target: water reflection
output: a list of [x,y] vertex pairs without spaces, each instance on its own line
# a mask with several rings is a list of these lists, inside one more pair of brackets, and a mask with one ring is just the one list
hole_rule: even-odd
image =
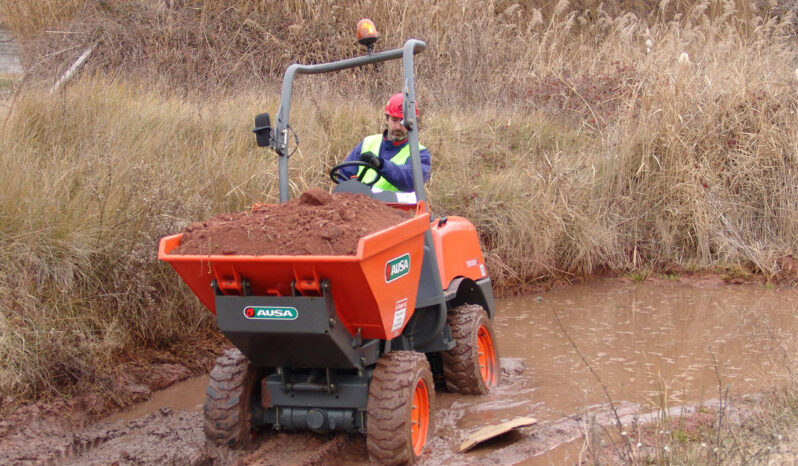
[[718,397],[718,386],[730,386],[734,393],[754,392],[767,386],[780,374],[780,359],[784,354],[783,344],[791,339],[798,325],[798,293],[792,290],[768,290],[755,285],[702,288],[675,283],[641,284],[624,283],[617,280],[603,280],[542,294],[540,302],[533,295],[500,301],[495,324],[501,356],[524,359],[529,370],[509,384],[535,387],[534,400],[545,402],[546,408],[536,416],[557,417],[587,405],[605,401],[601,387],[565,335],[563,328],[575,343],[614,399],[657,404],[664,398],[669,404],[699,401]]

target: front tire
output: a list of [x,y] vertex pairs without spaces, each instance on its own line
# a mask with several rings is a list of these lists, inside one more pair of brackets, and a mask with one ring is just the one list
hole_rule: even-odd
[[420,455],[433,429],[431,414],[434,404],[434,384],[431,370],[424,354],[410,351],[394,351],[383,355],[377,362],[370,384],[367,405],[367,447],[371,460],[381,464],[413,464]]
[[468,304],[448,310],[447,321],[450,327],[452,336],[457,345],[452,349],[441,353],[447,389],[461,394],[484,395],[497,387],[500,371],[500,362],[495,342],[495,338],[491,322],[485,310],[480,305]]
[[223,355],[218,358],[215,366],[210,374],[204,407],[204,427],[206,438],[216,446],[224,446],[232,448],[243,448],[249,445],[252,439],[253,428],[251,420],[252,401],[256,383],[256,369],[244,355],[236,348],[225,350]]

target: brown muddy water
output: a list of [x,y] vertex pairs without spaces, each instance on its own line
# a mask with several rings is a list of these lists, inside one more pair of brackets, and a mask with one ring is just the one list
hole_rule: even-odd
[[576,352],[578,348],[614,399],[640,403],[658,402],[664,395],[670,406],[718,397],[718,383],[739,394],[756,392],[772,384],[773,379],[783,374],[780,362],[798,327],[798,293],[793,290],[768,290],[758,285],[698,287],[666,282],[656,285],[625,283],[613,280],[596,282],[564,289],[536,297],[524,297],[500,301],[496,322],[501,356],[522,359],[528,368],[521,377],[527,387],[523,392],[509,394],[494,405],[522,403],[530,398],[544,404],[534,410],[538,418],[549,418],[573,412],[580,407],[606,401],[599,383]]
[[[439,436],[461,439],[483,425],[497,423],[520,415],[542,420],[540,426],[523,429],[527,436],[550,425],[551,442],[514,449],[507,455],[500,454],[507,446],[500,442],[460,458],[469,462],[504,460],[529,464],[571,464],[578,458],[578,444],[548,452],[573,434],[573,425],[563,421],[576,413],[607,411],[603,383],[613,401],[624,408],[621,415],[698,404],[719,397],[719,386],[735,395],[754,393],[775,385],[785,373],[782,361],[795,350],[798,321],[798,290],[768,290],[760,285],[723,285],[713,281],[686,283],[663,281],[637,284],[618,280],[602,280],[541,294],[498,301],[495,325],[501,357],[515,369],[520,360],[527,368],[519,375],[507,374],[498,390],[487,397],[473,398],[444,393],[439,395]],[[530,461],[525,452],[544,453],[539,449],[547,450],[537,461]],[[569,431],[558,439],[557,430]]]
[[[485,398],[438,392],[434,421],[437,425],[421,459],[421,464],[573,464],[579,459],[584,418],[594,415],[610,423],[603,383],[621,416],[697,405],[719,397],[719,387],[728,388],[732,395],[754,393],[776,385],[783,373],[783,358],[795,351],[798,322],[798,289],[769,290],[759,285],[724,285],[716,281],[649,281],[639,284],[609,278],[536,295],[499,300],[494,324],[503,367],[500,387]],[[77,462],[112,462],[116,459],[167,462],[189,455],[200,463],[212,459],[202,449],[201,411],[207,378],[195,378],[158,393],[149,401],[93,427],[91,441],[101,446],[88,448],[73,459]],[[281,433],[259,438],[253,451],[214,456],[215,463],[268,464],[272,462],[302,463],[367,464],[364,436],[321,436],[304,433]],[[520,416],[535,417],[540,423],[510,433],[462,455],[456,450],[467,436],[483,426],[500,423]],[[307,454],[320,451],[323,458]],[[147,446],[150,438],[158,441]]]
[[200,409],[204,401],[209,377],[205,375],[203,376],[195,377],[154,393],[150,399],[144,402],[139,403],[127,410],[108,417],[104,420],[111,423],[118,421],[130,421],[147,415],[165,407],[175,410],[181,410]]

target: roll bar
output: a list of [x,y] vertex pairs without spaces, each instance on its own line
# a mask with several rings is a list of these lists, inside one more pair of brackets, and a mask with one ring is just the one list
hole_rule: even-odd
[[413,65],[413,57],[426,49],[426,44],[421,40],[409,39],[401,48],[333,62],[311,65],[292,64],[287,69],[284,76],[281,94],[281,104],[278,111],[270,146],[279,155],[278,170],[280,203],[285,202],[289,199],[288,176],[288,140],[290,108],[294,77],[298,74],[318,74],[332,72],[401,58],[403,63],[403,122],[408,132],[414,188],[418,201],[426,201],[420,157],[417,123],[415,119],[416,112]]

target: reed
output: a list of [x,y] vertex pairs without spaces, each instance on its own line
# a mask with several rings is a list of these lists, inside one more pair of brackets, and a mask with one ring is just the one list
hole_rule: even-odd
[[71,18],[80,13],[81,9],[87,5],[86,0],[40,0],[28,2],[22,2],[10,0],[0,0],[0,25],[12,31],[21,39],[25,40],[41,33],[49,28],[60,24],[65,20]]

